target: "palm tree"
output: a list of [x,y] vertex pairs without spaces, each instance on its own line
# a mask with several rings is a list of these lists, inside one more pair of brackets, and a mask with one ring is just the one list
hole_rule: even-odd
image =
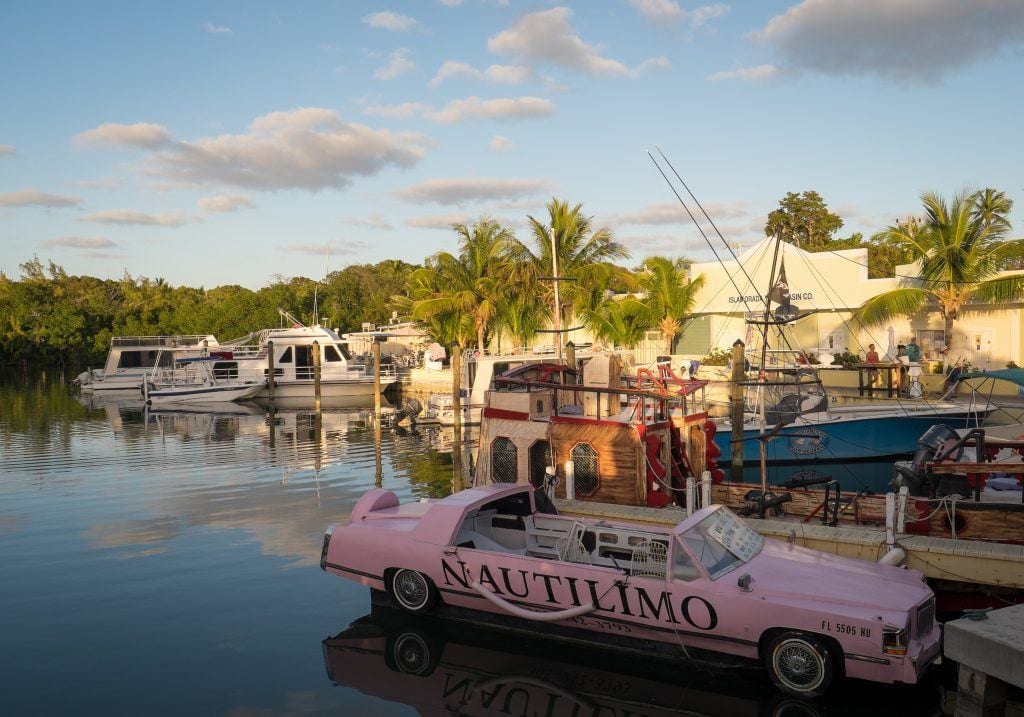
[[671,259],[661,256],[651,256],[644,261],[639,278],[639,282],[649,307],[665,340],[665,355],[671,354],[675,337],[681,332],[683,321],[692,310],[697,292],[704,284],[704,276],[699,276],[691,280],[689,272],[693,262],[684,258]]
[[469,318],[476,336],[477,348],[484,350],[488,332],[493,326],[504,289],[503,282],[509,276],[508,255],[510,246],[514,239],[512,233],[490,218],[482,218],[471,227],[464,224],[454,224],[453,228],[459,236],[459,255],[441,252],[426,260],[425,267],[413,273],[410,284],[412,302],[411,312],[414,319],[428,322],[437,321],[436,327],[445,331],[448,339],[465,332],[460,317]]
[[[587,293],[603,281],[607,283],[613,275],[608,269],[612,260],[628,258],[629,254],[623,245],[615,241],[607,228],[592,229],[592,219],[582,214],[582,204],[570,206],[568,202],[554,198],[547,204],[548,217],[546,223],[532,216],[528,217],[532,238],[532,248],[516,240],[511,247],[511,257],[518,262],[528,281],[537,281],[539,277],[550,276],[553,269],[551,230],[554,234],[559,276],[574,280],[560,283],[562,309],[560,321],[564,325],[571,311],[580,309]],[[548,305],[552,305],[553,285],[546,282],[540,293]]]
[[1010,224],[999,217],[999,212],[990,212],[991,203],[984,193],[956,195],[950,204],[934,193],[923,193],[924,218],[914,232],[908,229],[913,223],[891,226],[882,233],[895,244],[909,248],[914,258],[920,263],[917,278],[901,280],[903,286],[869,299],[856,312],[856,318],[869,325],[882,323],[901,315],[913,315],[930,303],[936,303],[945,321],[946,346],[950,346],[954,322],[962,311],[985,311],[984,303],[1009,301],[1018,298],[1024,290],[1024,273],[1000,276],[1000,267],[1024,245],[1024,240],[1002,241]]
[[1013,201],[1006,197],[1005,193],[991,188],[986,188],[975,193],[972,198],[974,202],[974,212],[973,217],[986,227],[995,226],[1000,227],[1005,233],[1010,230],[1009,216],[1013,206]]
[[610,348],[617,346],[634,346],[643,339],[647,328],[651,324],[652,316],[649,306],[632,295],[628,295],[622,298],[607,296],[599,304],[585,309],[581,315],[597,341],[605,344]]

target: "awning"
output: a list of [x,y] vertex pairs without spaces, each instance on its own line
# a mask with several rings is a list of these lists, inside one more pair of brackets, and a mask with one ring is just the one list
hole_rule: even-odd
[[990,378],[1008,381],[1020,386],[1024,387],[1024,369],[1020,368],[1009,368],[987,371],[975,371],[962,373],[959,377],[961,381],[964,380],[977,378],[984,379]]

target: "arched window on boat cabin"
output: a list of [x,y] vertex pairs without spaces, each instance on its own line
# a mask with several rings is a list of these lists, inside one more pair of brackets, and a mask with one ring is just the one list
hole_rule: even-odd
[[594,495],[600,486],[598,453],[589,443],[579,443],[572,448],[571,457],[574,463],[575,487],[575,493],[585,496]]
[[539,488],[543,486],[546,475],[546,469],[552,465],[552,458],[550,444],[547,440],[537,440],[530,446],[529,453],[529,478],[530,482],[535,488]]
[[496,483],[517,483],[517,449],[513,441],[506,437],[496,437],[491,444],[491,471],[492,481]]

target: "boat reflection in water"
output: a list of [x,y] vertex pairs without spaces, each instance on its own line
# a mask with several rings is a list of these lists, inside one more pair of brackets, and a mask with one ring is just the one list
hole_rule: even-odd
[[489,715],[545,717],[634,717],[666,715],[813,717],[828,715],[932,715],[940,713],[940,689],[932,682],[910,687],[881,687],[858,681],[839,687],[823,702],[811,703],[774,692],[762,670],[744,665],[658,660],[591,645],[573,644],[485,627],[478,623],[409,616],[390,608],[376,592],[371,612],[322,644],[327,677],[332,682],[387,701],[404,703],[424,715]]

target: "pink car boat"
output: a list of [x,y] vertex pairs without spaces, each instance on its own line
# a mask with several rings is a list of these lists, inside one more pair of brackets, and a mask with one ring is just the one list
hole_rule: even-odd
[[427,613],[440,603],[588,631],[681,645],[683,654],[690,647],[761,660],[779,689],[807,697],[821,696],[835,678],[844,676],[883,682],[914,683],[940,651],[940,630],[934,619],[934,597],[918,571],[846,559],[781,542],[766,541],[723,505],[701,509],[673,529],[555,515],[538,511],[531,486],[491,485],[459,492],[443,499],[401,504],[394,492],[372,489],[357,502],[348,525],[327,528],[320,565],[326,571],[387,592],[398,606],[412,613]]

